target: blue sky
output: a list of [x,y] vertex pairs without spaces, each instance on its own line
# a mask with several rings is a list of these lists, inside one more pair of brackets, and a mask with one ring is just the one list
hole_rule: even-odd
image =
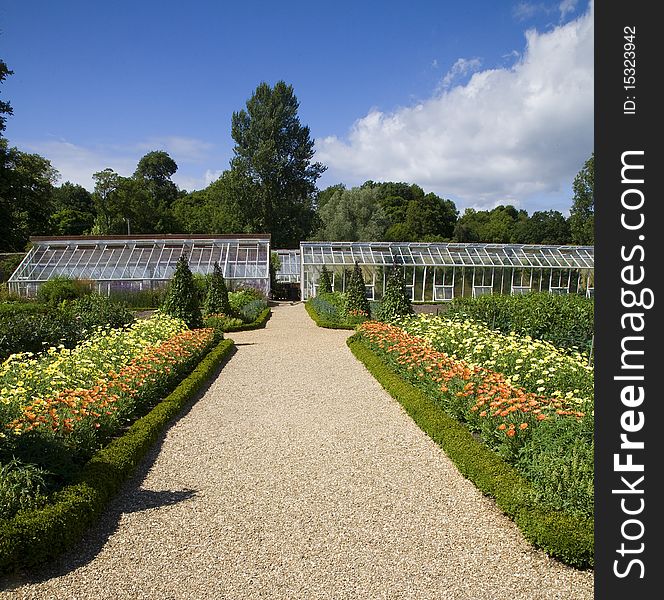
[[14,106],[4,134],[14,146],[46,156],[61,173],[61,182],[69,180],[92,189],[92,173],[110,166],[122,175],[131,175],[140,157],[153,149],[166,149],[180,167],[173,179],[185,190],[201,189],[226,169],[232,156],[231,115],[242,107],[260,81],[291,83],[300,102],[300,118],[316,141],[317,159],[329,166],[318,187],[342,182],[351,187],[368,179],[406,181],[454,200],[458,208],[487,208],[509,202],[529,211],[555,209],[566,213],[571,205],[571,182],[593,149],[593,6],[581,0],[529,2],[469,0],[462,2],[435,1],[327,2],[176,2],[151,0],[126,2],[4,0],[0,7],[0,56],[15,73],[0,87],[0,97]]

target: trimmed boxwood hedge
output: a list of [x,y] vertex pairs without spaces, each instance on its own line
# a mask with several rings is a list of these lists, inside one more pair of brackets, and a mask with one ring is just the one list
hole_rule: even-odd
[[345,324],[337,322],[324,319],[318,314],[314,308],[309,300],[305,302],[305,308],[307,312],[312,319],[318,327],[334,329],[338,329],[353,330],[356,328],[356,325]]
[[106,505],[131,475],[141,460],[173,418],[177,417],[186,405],[210,378],[229,355],[235,345],[231,339],[225,339],[212,349],[186,378],[161,402],[146,415],[134,422],[122,436],[114,440],[94,455],[73,483],[52,495],[44,506],[37,509],[20,511],[11,519],[0,521],[0,573],[9,573],[21,568],[35,566],[54,558],[78,541],[89,527],[97,521]]
[[494,498],[499,508],[512,519],[531,543],[568,565],[584,569],[594,566],[594,519],[576,516],[560,511],[551,510],[533,500],[532,487],[516,470],[474,437],[466,427],[448,415],[421,391],[402,378],[387,365],[355,334],[348,339],[347,343],[353,353],[385,389],[400,403],[421,429],[440,445],[462,474],[471,481],[486,495]]

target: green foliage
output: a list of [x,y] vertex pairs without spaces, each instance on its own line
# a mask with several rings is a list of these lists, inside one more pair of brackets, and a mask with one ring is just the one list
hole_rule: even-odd
[[7,519],[13,516],[20,510],[35,508],[41,503],[41,496],[47,491],[45,479],[46,472],[35,465],[25,464],[15,458],[4,464],[0,463],[0,519]]
[[204,303],[204,312],[208,314],[224,314],[229,316],[233,313],[229,300],[229,294],[223,274],[223,272],[216,260],[213,266],[213,271],[210,275],[208,281],[207,293]]
[[134,309],[150,309],[159,308],[164,301],[167,290],[167,287],[159,287],[159,288],[139,290],[135,291],[128,291],[112,290],[109,297],[114,302],[123,304]]
[[471,481],[485,494],[494,498],[499,508],[512,518],[528,540],[552,556],[572,566],[585,569],[594,566],[594,524],[592,518],[553,509],[549,505],[538,502],[532,486],[518,471],[473,437],[466,427],[448,415],[427,395],[403,379],[365,345],[357,333],[346,340],[353,353],[365,366],[386,390],[399,402],[418,425],[424,431],[438,444],[456,465],[461,473]]
[[84,467],[74,483],[51,495],[45,505],[34,510],[21,510],[12,519],[0,520],[0,573],[9,573],[21,568],[36,566],[54,558],[78,541],[87,529],[98,520],[107,504],[118,491],[166,427],[196,395],[202,387],[218,370],[233,348],[233,340],[223,340],[203,358],[190,375],[185,379],[162,401],[146,415],[133,423],[123,435],[98,452]]
[[327,294],[332,293],[332,281],[330,273],[326,266],[327,265],[323,265],[319,276],[317,288],[317,295],[323,294]]
[[25,256],[25,254],[20,253],[18,254],[11,254],[0,256],[0,282],[6,282]]
[[503,295],[485,295],[478,298],[455,298],[445,316],[461,315],[484,322],[488,326],[507,334],[511,332],[547,341],[561,348],[576,348],[583,352],[589,350],[594,331],[594,299],[574,294],[557,295],[546,292],[535,292],[527,294],[511,296]]
[[247,192],[243,197],[242,213],[246,222],[246,231],[271,233],[274,247],[294,247],[312,231],[315,214],[313,206],[316,181],[326,169],[321,163],[311,162],[314,156],[314,143],[310,136],[309,128],[301,125],[297,114],[299,105],[292,86],[280,80],[273,88],[266,83],[260,84],[246,103],[246,109],[233,113],[231,134],[235,143],[231,171]]
[[571,232],[572,241],[577,244],[590,245],[594,244],[594,154],[593,152],[573,181],[574,198],[570,213],[569,221]]
[[229,293],[229,302],[232,310],[232,314],[239,314],[244,306],[255,300],[265,300],[264,294],[259,290],[252,287],[241,287]]
[[81,297],[86,294],[91,292],[90,283],[62,276],[56,276],[41,284],[37,291],[37,300],[43,303],[55,306],[65,301],[74,300]]
[[65,307],[65,317],[76,323],[82,338],[85,334],[100,326],[115,328],[124,327],[134,322],[134,316],[127,306],[95,292],[77,299]]
[[336,329],[355,329],[355,325],[348,322],[345,316],[345,310],[343,304],[340,307],[331,297],[337,294],[328,294],[309,298],[305,303],[305,309],[316,325],[323,328]]
[[457,222],[454,231],[454,240],[460,242],[512,243],[520,243],[519,233],[522,229],[522,225],[527,221],[528,217],[526,211],[517,209],[510,205],[505,206],[501,205],[489,211],[480,211],[470,208],[466,209],[464,213]]
[[321,226],[315,235],[315,239],[353,241],[362,241],[383,240],[386,229],[389,225],[389,221],[380,203],[378,190],[365,188],[353,188],[349,190],[339,188],[331,194],[323,206],[319,206],[318,215],[321,221]]
[[258,317],[268,306],[267,301],[261,297],[257,299],[254,299],[242,306],[239,310],[239,314],[244,323],[249,323],[255,321]]
[[365,284],[362,272],[358,262],[356,262],[346,289],[346,312],[347,316],[359,316],[370,317],[370,306],[366,294]]
[[84,339],[97,327],[121,327],[130,324],[134,319],[133,315],[126,307],[98,294],[92,294],[81,297],[62,306],[56,306],[34,302],[30,303],[16,303],[0,305],[0,361],[18,352],[30,352],[37,353],[49,347],[62,345],[71,348]]
[[555,419],[543,421],[533,431],[529,440],[521,450],[517,466],[534,485],[533,493],[535,498],[557,510],[564,510],[589,517],[594,514],[594,439],[592,418],[587,418],[580,421],[573,419]]
[[169,284],[167,293],[161,309],[165,313],[174,317],[184,320],[189,328],[196,328],[202,326],[202,316],[199,301],[198,292],[194,283],[194,279],[188,264],[188,258],[185,252],[178,259],[174,275]]
[[269,267],[270,279],[270,287],[272,294],[276,290],[280,283],[277,280],[277,275],[281,267],[281,262],[279,256],[277,252],[271,252],[270,257]]
[[415,314],[409,297],[406,292],[405,284],[402,273],[395,265],[391,270],[387,279],[385,292],[380,302],[376,316],[377,319],[385,322],[389,322],[403,316]]
[[259,313],[253,321],[248,322],[244,322],[241,318],[229,317],[225,315],[211,315],[205,318],[205,327],[211,327],[220,332],[229,332],[251,330],[265,327],[265,326],[271,315],[271,309],[267,306]]

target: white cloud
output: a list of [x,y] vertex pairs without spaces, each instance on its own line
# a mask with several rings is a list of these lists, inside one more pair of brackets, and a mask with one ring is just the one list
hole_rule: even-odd
[[560,13],[560,18],[562,22],[568,14],[573,13],[579,0],[562,0],[559,5],[558,9]]
[[545,33],[526,31],[526,46],[521,59],[509,68],[488,69],[474,73],[468,82],[438,93],[425,102],[386,113],[374,109],[353,124],[346,141],[333,136],[316,140],[316,159],[329,166],[331,173],[349,185],[354,185],[367,179],[411,182],[454,200],[459,208],[470,206],[485,208],[508,202],[527,208],[530,199],[560,195],[558,210],[566,210],[572,200],[567,196],[570,182],[593,150],[593,10],[591,5],[586,15]]
[[164,150],[173,158],[178,166],[178,170],[173,177],[173,181],[182,189],[191,190],[205,187],[218,176],[213,175],[217,172],[200,165],[212,161],[219,162],[210,156],[215,144],[198,139],[173,136],[166,136],[158,138],[151,138],[128,145],[116,145],[110,144],[91,146],[78,145],[67,140],[23,141],[16,143],[22,150],[37,153],[50,160],[53,167],[60,172],[60,183],[67,181],[81,185],[90,191],[94,189],[93,173],[109,168],[124,176],[129,176],[133,173],[140,158],[148,152],[155,150]]
[[481,65],[481,59],[477,58],[467,59],[463,58],[459,58],[447,73],[442,80],[440,86],[443,91],[449,89],[454,81],[471,73],[477,72]]

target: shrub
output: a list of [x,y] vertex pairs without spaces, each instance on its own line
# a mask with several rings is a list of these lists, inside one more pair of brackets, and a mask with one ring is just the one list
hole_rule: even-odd
[[73,300],[91,292],[91,290],[88,284],[71,278],[58,276],[50,279],[40,285],[37,291],[37,300],[46,304],[53,305],[57,305],[64,301]]
[[130,324],[134,321],[134,315],[124,304],[113,301],[109,297],[94,293],[75,300],[66,310],[67,317],[75,320],[82,333],[91,331],[100,326],[115,328],[123,327]]
[[183,253],[178,259],[174,275],[169,284],[167,294],[161,308],[163,312],[171,316],[182,319],[186,323],[189,328],[197,328],[202,326],[202,316],[199,303],[198,295],[191,270],[189,269],[187,253]]
[[229,301],[231,308],[232,314],[240,314],[241,308],[254,300],[265,300],[265,296],[261,291],[251,287],[241,287],[229,293]]
[[546,341],[563,348],[577,348],[581,351],[589,350],[594,331],[594,300],[575,294],[556,295],[545,292],[534,292],[529,294],[512,296],[502,295],[486,295],[475,299],[465,298],[455,298],[448,310],[447,316],[459,315],[481,321],[491,328],[507,333],[513,332]]
[[261,313],[266,309],[268,305],[266,300],[262,299],[254,299],[241,307],[239,311],[240,317],[245,323],[250,323],[256,320]]
[[115,302],[125,304],[134,309],[145,309],[158,308],[163,304],[167,289],[166,287],[156,287],[158,288],[133,291],[111,291],[110,298]]
[[370,306],[366,294],[365,283],[359,263],[356,262],[350,280],[349,284],[346,290],[346,304],[345,308],[347,317],[370,317]]
[[332,293],[332,283],[330,273],[325,265],[323,265],[320,274],[318,281],[317,291],[317,295]]
[[232,309],[229,300],[229,294],[223,274],[223,272],[216,260],[213,266],[213,271],[209,278],[207,293],[204,304],[204,312],[207,314],[219,314],[232,315]]
[[380,302],[376,316],[380,321],[390,322],[400,317],[414,314],[411,302],[406,292],[404,280],[402,275],[398,268],[394,266],[388,275],[385,292]]

